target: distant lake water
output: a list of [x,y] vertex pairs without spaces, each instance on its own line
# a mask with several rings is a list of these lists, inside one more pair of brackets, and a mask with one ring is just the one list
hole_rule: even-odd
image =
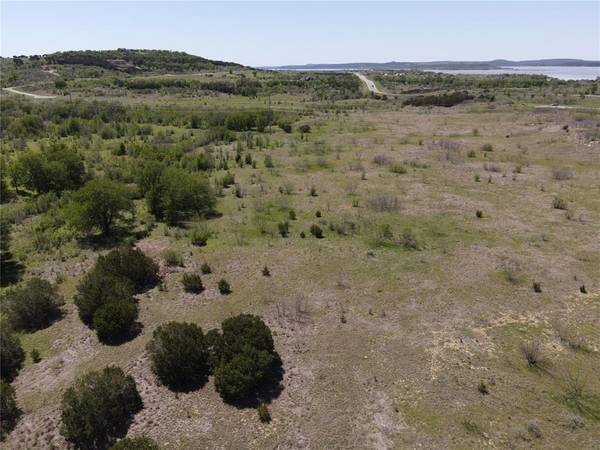
[[581,67],[549,66],[543,67],[537,66],[522,66],[518,67],[503,67],[499,69],[481,70],[425,70],[428,72],[437,72],[449,74],[493,75],[506,74],[521,74],[544,75],[563,80],[593,80],[600,76],[600,67]]

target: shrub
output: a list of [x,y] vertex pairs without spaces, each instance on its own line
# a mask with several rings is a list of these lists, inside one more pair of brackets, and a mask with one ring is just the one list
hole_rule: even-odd
[[191,239],[191,241],[192,245],[201,247],[207,245],[207,240],[211,237],[211,233],[207,230],[201,230],[197,229],[192,232],[190,239]]
[[476,217],[479,218],[483,218],[483,212],[481,210],[477,210],[476,213]]
[[125,301],[132,298],[134,291],[133,283],[129,280],[105,273],[100,270],[94,269],[86,274],[77,288],[77,293],[74,298],[74,302],[78,309],[79,316],[83,323],[89,326],[93,326],[93,320],[95,312],[103,305],[109,302],[118,301]]
[[542,351],[540,344],[536,341],[528,341],[521,346],[521,350],[530,368],[531,367],[542,367],[545,362],[545,358]]
[[405,174],[407,173],[407,169],[403,164],[397,163],[395,163],[390,165],[390,170],[392,173],[401,174]]
[[311,129],[311,128],[309,125],[306,124],[299,126],[299,128],[298,128],[301,133],[304,134],[310,133]]
[[265,265],[263,269],[262,268],[262,272],[263,276],[268,277],[270,276],[270,272],[267,266]]
[[0,375],[2,379],[8,382],[12,381],[22,367],[25,359],[25,353],[18,338],[5,323],[0,324]]
[[493,148],[492,144],[487,143],[482,145],[481,150],[485,152],[492,152],[493,150]]
[[580,288],[580,292],[583,294],[587,294],[587,289],[585,285],[581,285]]
[[0,380],[0,440],[3,440],[15,427],[21,414],[21,412],[18,407],[14,388],[8,383],[3,380]]
[[200,275],[194,274],[189,274],[185,273],[182,278],[182,283],[185,291],[189,293],[193,293],[197,294],[202,292],[204,289],[202,281]]
[[226,172],[226,173],[221,180],[221,185],[225,188],[235,184],[235,178],[233,174],[229,172]]
[[304,231],[303,230],[300,234],[300,236],[303,240],[306,236],[306,235]]
[[399,245],[406,249],[417,250],[419,249],[419,244],[417,240],[415,234],[410,231],[405,231],[402,235],[398,242]]
[[467,157],[470,158],[474,158],[476,157],[476,153],[475,150],[472,149],[467,152]]
[[131,376],[126,376],[120,367],[107,367],[101,371],[91,372],[81,377],[65,392],[62,402],[62,418],[63,426],[61,431],[65,438],[77,447],[84,448],[106,448],[116,439],[124,435],[134,414],[141,410],[143,405],[134,380]]
[[160,448],[153,439],[146,436],[139,436],[131,438],[126,438],[119,440],[115,445],[111,446],[109,450],[160,450]]
[[564,167],[554,167],[552,170],[552,175],[555,180],[567,180],[572,178],[573,176],[571,171],[570,168]]
[[273,168],[274,166],[274,164],[271,155],[267,154],[264,159],[264,163],[266,168]]
[[268,423],[272,420],[271,419],[270,413],[266,404],[267,403],[261,402],[257,408],[257,413],[258,411],[259,418],[262,423]]
[[321,211],[319,210],[317,210],[315,214],[316,217],[318,218],[322,217]]
[[480,182],[480,179],[481,181],[480,175],[476,174],[474,177],[475,182]]
[[59,295],[57,287],[52,285],[48,281],[37,278],[32,278],[9,293],[3,306],[4,311],[11,326],[18,331],[33,331],[45,328],[61,315],[61,307],[64,303],[63,298]]
[[131,332],[138,315],[138,308],[137,304],[133,298],[116,300],[110,300],[98,308],[93,315],[93,324],[99,340],[105,343],[115,342],[127,336]]
[[539,425],[536,421],[529,421],[527,425],[527,431],[535,438],[542,438],[543,434],[541,429]]
[[100,256],[97,261],[94,270],[120,277],[127,279],[132,283],[135,293],[140,293],[147,289],[156,285],[159,280],[158,271],[158,265],[141,251],[130,246],[123,246],[108,253],[104,257]]
[[288,214],[289,221],[290,220],[296,220],[296,212],[294,210],[290,210]]
[[229,283],[228,283],[224,278],[219,280],[218,285],[219,292],[224,295],[227,295],[231,293],[231,288]]
[[285,238],[286,237],[288,237],[289,233],[289,222],[287,221],[283,221],[278,224],[278,229],[281,236]]
[[568,204],[566,200],[562,198],[558,197],[554,197],[552,205],[554,209],[567,210],[568,206]]
[[481,380],[478,386],[478,390],[482,395],[486,395],[490,393],[486,384],[483,380]]
[[321,228],[318,225],[314,224],[312,226],[311,224],[310,230],[309,230],[312,235],[319,239],[323,238],[323,232]]
[[316,187],[312,186],[310,188],[310,196],[316,197],[317,196],[318,196],[317,192]]
[[78,308],[80,318],[86,325],[92,325],[94,314],[99,307],[110,301],[130,301],[133,294],[142,292],[146,289],[155,285],[159,281],[158,266],[140,250],[125,246],[114,250],[103,256],[99,257],[93,269],[85,275],[78,287],[74,300],[75,304]]
[[201,265],[200,271],[201,269],[202,274],[208,274],[212,273],[212,270],[209,264],[205,262]]
[[271,331],[258,316],[242,314],[225,320],[222,324],[223,335],[223,351],[220,363],[215,373],[215,387],[224,399],[228,401],[235,401],[251,397],[260,383],[265,380],[274,362],[279,358],[273,348],[273,341]]
[[533,288],[534,292],[539,293],[543,292],[542,291],[541,284],[540,282],[533,282]]
[[152,339],[147,345],[147,349],[150,356],[152,370],[164,385],[172,389],[195,387],[204,383],[208,374],[208,353],[204,336],[200,327],[192,323],[171,322],[160,326],[154,331]]
[[166,265],[172,267],[178,266],[179,267],[183,267],[183,261],[181,255],[176,251],[172,249],[168,249],[163,251],[161,255]]
[[41,357],[39,351],[35,348],[30,351],[30,356],[33,362],[33,363],[37,363],[41,361]]

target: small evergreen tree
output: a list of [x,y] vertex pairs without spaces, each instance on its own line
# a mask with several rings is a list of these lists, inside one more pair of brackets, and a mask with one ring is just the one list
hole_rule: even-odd
[[154,331],[152,339],[148,344],[147,349],[150,356],[152,369],[162,383],[171,389],[185,388],[205,383],[208,373],[208,353],[203,333],[200,327],[192,323],[171,322],[160,326]]
[[11,326],[18,331],[33,331],[45,328],[61,315],[61,307],[64,302],[63,298],[59,295],[57,287],[52,285],[48,281],[38,278],[31,278],[21,286],[8,293],[3,307]]
[[22,367],[25,359],[25,353],[17,336],[11,331],[9,326],[5,323],[0,323],[0,374],[2,379],[8,382],[12,381],[16,376]]
[[62,418],[63,426],[61,431],[65,438],[79,448],[96,449],[107,448],[118,438],[124,435],[134,414],[143,408],[142,401],[133,378],[126,375],[119,367],[107,367],[101,371],[91,372],[81,377],[65,392],[62,402]]
[[3,380],[0,380],[0,440],[3,440],[15,427],[21,414],[20,410],[18,407],[14,388],[8,383]]

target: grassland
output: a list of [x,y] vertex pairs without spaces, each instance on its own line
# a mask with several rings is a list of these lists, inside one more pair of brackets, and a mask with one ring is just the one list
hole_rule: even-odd
[[[119,346],[104,346],[79,319],[72,301],[76,284],[107,246],[94,246],[70,236],[44,250],[34,247],[32,236],[42,214],[23,213],[28,197],[12,195],[1,207],[13,223],[11,251],[26,269],[23,278],[38,276],[58,283],[67,302],[65,317],[46,329],[20,337],[25,350],[39,349],[42,359],[38,364],[28,361],[13,384],[24,415],[4,444],[8,448],[67,448],[60,430],[60,396],[80,374],[115,363],[134,377],[145,405],[129,429],[129,435],[148,434],[166,449],[203,448],[453,448],[595,448],[600,440],[600,197],[600,99],[586,96],[590,82],[527,88],[488,88],[494,100],[468,101],[450,108],[401,106],[409,93],[381,100],[366,95],[328,97],[320,87],[272,92],[272,108],[293,118],[291,134],[276,126],[229,143],[215,142],[188,150],[190,154],[229,152],[232,156],[240,144],[257,164],[240,167],[229,161],[237,185],[224,189],[216,204],[220,217],[191,220],[176,228],[157,222],[135,245],[160,263],[162,285],[140,296],[141,335]],[[273,421],[262,425],[253,410],[224,404],[210,383],[200,390],[181,394],[160,385],[150,370],[145,346],[157,325],[172,320],[197,322],[205,331],[241,311],[257,314],[269,324],[284,365],[283,392],[269,405]],[[183,115],[196,111],[268,108],[266,90],[250,97],[184,90],[149,92],[123,91],[100,80],[69,80],[75,100],[112,100],[130,107],[171,110]],[[115,164],[124,167],[128,156],[116,156],[112,150],[128,137],[103,138],[93,133],[80,151],[100,175]],[[206,290],[198,295],[183,292],[182,273],[197,272],[204,261],[210,264],[214,273],[202,276]],[[262,86],[283,75],[240,69],[211,73],[211,78],[255,77]],[[196,131],[185,124],[152,126],[152,135],[187,138]],[[206,247],[192,247],[189,236],[197,226],[212,232]],[[529,343],[538,344],[544,364],[528,365],[523,348]],[[160,256],[165,249],[174,249],[183,259],[184,267],[168,267]],[[216,282],[224,276],[232,285],[232,295],[219,295]],[[4,138],[10,149],[2,156],[9,161],[19,151],[14,139]],[[137,227],[148,214],[143,200],[137,200]],[[566,98],[573,109],[538,108]],[[278,222],[290,220],[290,237],[278,235]],[[47,137],[25,138],[25,146],[35,150]],[[317,239],[308,232],[313,223],[323,228],[324,239]],[[552,208],[555,196],[567,199],[567,210]],[[50,80],[34,85],[40,93],[54,90]],[[211,182],[224,176],[225,170],[208,171]],[[393,88],[382,74],[376,78],[384,90]],[[309,134],[297,131],[302,124],[311,125]],[[265,167],[265,156],[271,155],[274,168]],[[85,138],[64,137],[78,146]],[[534,293],[533,282],[541,283],[541,292]],[[260,273],[266,264],[272,276]],[[578,415],[584,426],[575,426]]]

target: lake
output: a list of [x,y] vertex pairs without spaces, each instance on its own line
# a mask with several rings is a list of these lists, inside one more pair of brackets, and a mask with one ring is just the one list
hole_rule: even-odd
[[437,72],[451,74],[490,75],[509,74],[523,74],[544,75],[563,80],[593,80],[600,76],[600,67],[578,67],[556,66],[548,66],[544,67],[538,66],[522,66],[520,67],[503,67],[498,69],[482,70],[425,70],[428,72]]

